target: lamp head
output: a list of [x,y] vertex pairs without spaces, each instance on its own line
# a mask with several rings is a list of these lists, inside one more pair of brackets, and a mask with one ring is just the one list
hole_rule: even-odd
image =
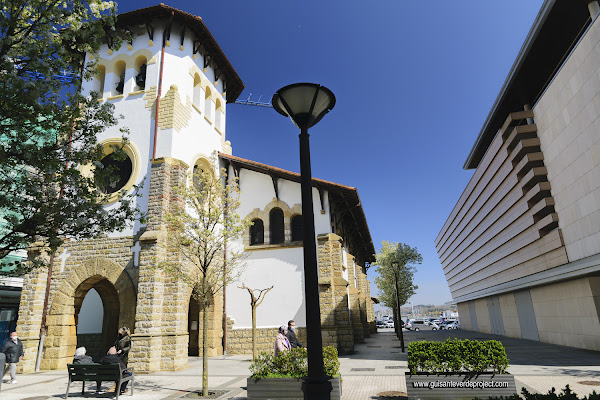
[[278,90],[272,99],[272,104],[276,111],[285,116],[290,117],[295,125],[301,129],[307,129],[313,126],[321,120],[325,114],[329,112],[334,106],[336,101],[334,95],[330,90],[318,84],[310,83],[296,83],[284,87]]

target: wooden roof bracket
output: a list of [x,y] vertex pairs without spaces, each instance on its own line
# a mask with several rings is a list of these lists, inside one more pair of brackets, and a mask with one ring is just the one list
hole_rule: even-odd
[[317,187],[319,195],[320,203],[320,210],[321,214],[325,214],[324,205],[324,191],[321,187]]
[[174,17],[174,13],[172,12],[168,22],[165,28],[163,37],[165,38],[163,39],[165,43],[170,40],[170,36],[171,32],[172,24]]
[[146,25],[147,35],[148,33],[149,40],[153,40],[154,32],[154,27],[148,22],[144,25]]
[[274,190],[275,194],[275,196],[279,201],[278,184],[278,178],[276,175],[272,174],[270,174],[270,176],[272,180]]
[[180,38],[181,38],[180,42],[180,46],[183,46],[184,44],[185,35],[186,31],[186,25],[183,25],[181,29],[181,31]]
[[205,69],[209,66],[211,58],[211,56],[207,54],[204,57],[204,69]]
[[199,52],[201,47],[203,47],[204,43],[205,43],[206,39],[202,40],[196,39],[193,43],[193,54],[197,54]]

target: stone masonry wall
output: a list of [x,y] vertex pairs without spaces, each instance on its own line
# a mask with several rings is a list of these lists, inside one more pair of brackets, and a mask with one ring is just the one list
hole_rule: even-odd
[[340,354],[352,353],[354,349],[354,336],[348,308],[348,283],[343,277],[344,264],[342,254],[342,238],[335,234],[318,235],[318,244],[319,276],[320,300],[323,346],[335,346]]
[[360,317],[361,313],[360,306],[360,291],[357,287],[357,279],[355,272],[358,268],[354,256],[348,254],[348,277],[349,285],[348,289],[350,309],[351,313],[353,333],[355,343],[364,343],[364,333]]
[[[252,329],[233,329],[233,324],[230,319],[228,322],[228,346],[227,353],[231,355],[252,354]],[[258,353],[266,352],[272,354],[274,351],[275,341],[278,334],[278,328],[257,328],[257,349]],[[295,332],[298,339],[305,347],[306,345],[306,330],[302,327],[298,327]]]
[[[41,369],[63,368],[72,359],[77,342],[76,330],[77,316],[82,302],[89,289],[100,283],[108,281],[105,285],[112,285],[113,290],[110,294],[105,291],[98,290],[104,302],[114,304],[115,310],[114,332],[104,332],[106,342],[117,335],[116,326],[126,326],[133,327],[135,312],[135,302],[137,279],[137,269],[133,267],[133,255],[130,248],[134,245],[134,237],[129,236],[118,238],[103,238],[79,241],[68,241],[58,250],[54,259],[46,323],[47,329],[42,357]],[[25,276],[19,311],[18,331],[25,345],[25,356],[18,366],[22,372],[32,372],[35,366],[47,279],[47,269],[34,270]]]

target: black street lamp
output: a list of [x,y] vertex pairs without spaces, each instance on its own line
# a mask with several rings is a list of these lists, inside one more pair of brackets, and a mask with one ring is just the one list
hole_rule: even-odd
[[405,346],[402,327],[401,322],[401,311],[399,297],[397,272],[399,264],[398,262],[392,262],[392,266],[394,273],[395,285],[395,289],[397,308],[397,313],[398,319],[395,323],[398,329],[398,337],[401,342],[401,349],[404,354],[405,350]]
[[309,140],[308,129],[321,120],[326,113],[335,106],[335,97],[330,90],[317,84],[309,83],[297,83],[280,88],[273,97],[272,104],[276,111],[285,116],[289,116],[301,132],[299,136],[300,140],[301,188],[303,224],[303,243],[305,286],[308,365],[308,376],[303,383],[304,398],[313,400],[329,400],[332,387],[329,377],[325,375],[322,350],[321,324],[317,264],[316,239],[315,235],[311,175]]

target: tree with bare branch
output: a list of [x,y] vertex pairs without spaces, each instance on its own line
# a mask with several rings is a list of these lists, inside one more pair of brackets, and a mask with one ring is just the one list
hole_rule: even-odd
[[228,248],[227,244],[241,235],[251,224],[248,218],[242,218],[237,213],[240,204],[237,178],[228,177],[224,168],[219,172],[217,161],[213,160],[210,168],[203,169],[197,168],[188,178],[186,183],[175,188],[174,198],[179,199],[165,215],[170,250],[182,256],[179,262],[166,262],[157,264],[172,276],[185,282],[192,290],[192,294],[199,304],[202,314],[202,344],[203,366],[202,395],[208,396],[208,335],[208,311],[215,298],[226,285],[238,279],[241,272],[245,255],[243,249]]
[[[256,310],[264,300],[266,295],[274,286],[264,289],[252,289],[248,288],[244,283],[242,286],[237,286],[241,289],[245,289],[249,292],[251,299],[250,303],[251,307],[252,317],[252,344],[253,360],[256,360],[257,356],[256,326]],[[255,292],[258,292],[258,295],[255,295]]]

